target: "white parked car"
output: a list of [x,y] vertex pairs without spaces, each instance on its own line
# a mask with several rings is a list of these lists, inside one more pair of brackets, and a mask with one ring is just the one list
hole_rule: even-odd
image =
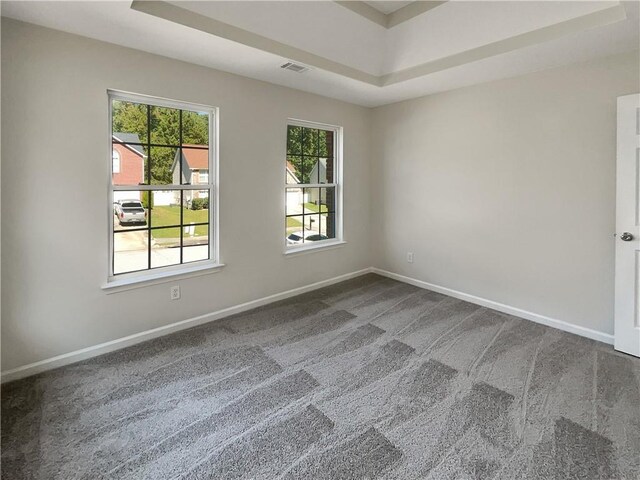
[[121,200],[114,203],[114,212],[118,219],[120,225],[124,225],[139,224],[146,225],[147,213],[140,201],[133,199],[131,200]]
[[304,242],[326,240],[330,237],[324,235],[312,232],[307,232],[306,235],[301,231],[295,232],[290,234],[287,238],[287,244],[290,245],[300,244]]

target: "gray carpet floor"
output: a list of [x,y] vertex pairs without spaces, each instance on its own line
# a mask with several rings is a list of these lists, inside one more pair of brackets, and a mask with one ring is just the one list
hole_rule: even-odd
[[374,479],[640,479],[640,360],[614,352],[609,346],[372,274],[340,284],[33,377],[2,386],[2,479]]

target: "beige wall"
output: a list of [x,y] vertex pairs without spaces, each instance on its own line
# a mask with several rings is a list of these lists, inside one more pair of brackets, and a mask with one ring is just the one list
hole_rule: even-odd
[[[640,91],[638,51],[628,54],[503,80],[377,108],[373,113],[374,171],[372,190],[372,234],[375,239],[374,265],[406,276],[609,334],[613,333],[613,315],[616,97]],[[415,252],[414,264],[406,263],[406,252]]]
[[[16,367],[368,267],[369,211],[360,207],[369,201],[369,109],[51,30],[2,19],[2,369],[6,371]],[[220,107],[220,231],[221,259],[227,266],[219,273],[108,295],[100,288],[107,276],[107,184],[109,168],[107,94],[109,88],[211,105]],[[287,117],[344,126],[344,214],[346,246],[330,250],[289,257],[283,255],[284,166]],[[182,286],[182,299],[169,301],[169,285],[176,283]]]

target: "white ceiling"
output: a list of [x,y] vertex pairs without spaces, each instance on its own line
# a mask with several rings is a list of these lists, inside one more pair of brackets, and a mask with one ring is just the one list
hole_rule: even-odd
[[[2,15],[29,22],[210,67],[368,106],[380,105],[427,94],[636,49],[639,43],[639,2],[561,2],[555,1],[521,2],[449,1],[391,27],[385,27],[335,2],[328,1],[259,1],[119,2],[2,2]],[[384,13],[415,8],[415,2],[367,2]],[[301,74],[283,70],[278,66],[290,60],[312,66],[311,70]]]

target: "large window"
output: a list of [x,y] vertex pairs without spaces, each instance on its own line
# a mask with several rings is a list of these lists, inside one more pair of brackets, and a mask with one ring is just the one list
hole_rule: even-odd
[[215,108],[113,92],[109,92],[111,131],[109,226],[110,232],[110,280],[142,276],[149,271],[179,273],[192,266],[216,264],[215,224],[216,214],[215,176],[208,172],[215,172]]
[[341,177],[340,162],[341,128],[305,122],[289,120],[287,132],[287,155],[285,169],[285,199],[286,205],[285,240],[287,251],[329,244],[341,240],[340,191],[340,181]]

